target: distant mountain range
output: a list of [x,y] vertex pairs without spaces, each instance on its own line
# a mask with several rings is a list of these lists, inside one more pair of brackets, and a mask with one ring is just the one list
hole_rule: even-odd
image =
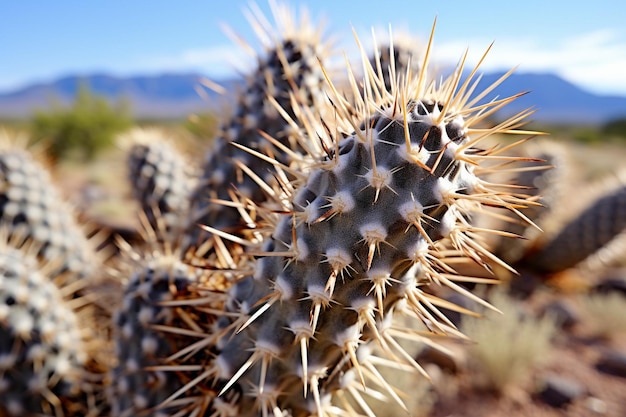
[[[104,74],[82,76],[69,76],[47,83],[38,83],[13,91],[0,93],[0,118],[26,118],[36,110],[49,108],[52,102],[67,104],[74,98],[81,82],[88,85],[93,92],[113,100],[124,98],[130,105],[136,118],[157,118],[178,119],[193,113],[199,113],[217,109],[229,100],[200,84],[205,77],[199,74],[168,74],[156,76],[116,77]],[[509,116],[529,107],[534,107],[537,111],[532,117],[533,121],[551,123],[600,124],[612,119],[626,116],[626,97],[597,95],[587,92],[555,75],[546,73],[515,73],[490,94],[489,99],[508,96],[525,91],[530,92],[509,105],[499,113],[499,117]],[[230,93],[242,88],[242,79],[230,79],[217,83]],[[488,73],[483,75],[480,85],[487,86],[498,79],[503,73]]]

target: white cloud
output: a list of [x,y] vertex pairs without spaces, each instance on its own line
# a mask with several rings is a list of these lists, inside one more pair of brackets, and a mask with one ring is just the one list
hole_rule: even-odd
[[[559,42],[534,37],[497,39],[492,50],[482,66],[483,70],[508,69],[519,65],[519,72],[531,72],[544,71],[556,73],[584,88],[596,93],[626,95],[626,37],[612,30],[600,30],[582,34]],[[475,64],[480,57],[481,53],[492,41],[483,39],[471,39],[462,41],[446,42],[437,45],[435,57],[445,61],[461,55],[467,46],[471,48],[468,60],[470,64]]]
[[242,49],[232,45],[219,45],[205,48],[199,48],[184,50],[177,54],[168,56],[156,56],[143,58],[134,63],[133,67],[142,67],[137,69],[165,71],[186,71],[193,70],[200,71],[208,76],[217,78],[231,76],[238,70],[244,69],[249,66],[251,60],[249,55]]

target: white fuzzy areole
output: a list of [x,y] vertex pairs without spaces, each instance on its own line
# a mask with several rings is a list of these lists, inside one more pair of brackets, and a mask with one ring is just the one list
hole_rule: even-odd
[[410,223],[414,223],[420,221],[424,213],[424,206],[420,202],[415,200],[411,200],[400,205],[398,211],[404,220]]
[[456,185],[446,178],[440,176],[437,180],[434,192],[435,197],[439,202],[444,204],[449,205],[455,200],[453,195],[456,191]]
[[360,228],[359,231],[361,235],[367,243],[375,243],[382,242],[386,239],[387,235],[387,231],[383,225],[379,223],[367,223]]
[[388,187],[391,182],[393,178],[393,174],[391,170],[383,166],[377,165],[375,169],[369,170],[365,175],[365,177],[368,182],[370,186],[378,190]]
[[304,261],[309,257],[310,253],[309,247],[308,246],[306,242],[301,238],[297,238],[296,243],[296,256],[296,260],[299,261]]
[[340,191],[333,196],[334,197],[329,198],[331,205],[332,209],[336,212],[340,214],[347,213],[354,209],[356,205],[355,201],[350,192],[346,191]]
[[398,155],[404,160],[411,163],[416,164],[426,165],[430,157],[430,154],[426,148],[416,144],[411,144],[410,151],[405,144],[401,144],[397,149]]
[[290,281],[283,275],[279,274],[276,279],[274,283],[274,288],[276,292],[280,294],[280,300],[284,301],[292,299],[294,295],[294,290],[291,285]]
[[361,335],[361,330],[358,322],[350,326],[343,328],[337,332],[333,335],[332,339],[335,344],[339,346],[345,346],[351,344],[355,344],[359,342]]
[[417,241],[410,245],[408,249],[408,254],[411,261],[415,263],[425,261],[430,249],[429,248],[429,244],[426,240],[422,238],[418,238]]
[[351,264],[353,259],[349,252],[341,248],[329,248],[326,252],[326,257],[328,262],[333,270],[338,271],[342,271]]

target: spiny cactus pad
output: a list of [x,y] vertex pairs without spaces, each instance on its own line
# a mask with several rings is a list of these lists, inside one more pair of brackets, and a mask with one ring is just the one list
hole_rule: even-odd
[[154,129],[133,130],[126,136],[131,142],[128,158],[128,171],[133,193],[153,230],[167,234],[164,238],[174,238],[186,225],[186,218],[188,211],[189,199],[195,183],[189,164],[175,146],[166,139],[161,131]]
[[[208,330],[215,320],[215,313],[223,302],[219,295],[206,296],[213,289],[218,289],[219,285],[214,281],[203,280],[204,271],[184,264],[178,260],[180,255],[151,249],[150,253],[126,253],[140,260],[132,263],[132,271],[124,289],[123,301],[114,318],[116,356],[119,363],[112,372],[112,386],[109,393],[113,416],[124,417],[139,415],[169,416],[181,412],[193,415],[201,410],[212,409],[216,392],[211,387],[186,385],[200,374],[210,352],[200,349],[208,343],[202,343]],[[198,339],[202,340],[197,348],[193,345]]]
[[622,186],[600,197],[591,204],[577,217],[569,223],[538,252],[530,256],[528,260],[529,264],[540,271],[551,272],[558,272],[574,266],[605,246],[626,229],[626,186]]
[[[326,48],[320,41],[320,28],[313,28],[306,15],[296,23],[293,13],[285,8],[274,6],[275,21],[282,23],[280,29],[264,28],[262,22],[266,20],[260,15],[253,24],[261,39],[271,39],[264,55],[259,57],[256,70],[248,77],[247,86],[238,99],[234,115],[222,125],[220,136],[216,139],[215,148],[207,157],[204,165],[202,179],[192,198],[193,222],[188,233],[187,248],[192,248],[202,257],[209,258],[210,252],[206,246],[211,234],[197,227],[199,223],[228,233],[242,235],[247,226],[237,209],[219,202],[233,200],[233,190],[259,204],[268,198],[259,182],[273,183],[272,165],[264,160],[253,157],[232,143],[234,143],[269,154],[282,163],[288,164],[294,152],[306,153],[294,136],[299,127],[293,121],[294,117],[293,104],[298,103],[308,107],[320,104],[325,98],[323,92],[324,76],[317,61],[327,56]],[[264,137],[273,137],[277,141],[274,145]],[[285,120],[285,114],[292,122]]]
[[70,398],[76,399],[80,394],[81,384],[88,355],[77,315],[63,295],[61,290],[40,270],[37,260],[29,251],[11,247],[3,242],[0,246],[0,415],[21,416],[31,413],[41,413],[58,416],[72,411]]
[[[497,261],[478,241],[479,230],[471,226],[470,215],[484,204],[514,211],[527,202],[501,185],[491,185],[479,177],[494,163],[513,160],[497,150],[482,150],[477,145],[495,133],[529,134],[516,129],[530,112],[523,112],[489,130],[473,127],[516,96],[477,105],[493,86],[471,99],[473,71],[467,81],[460,83],[463,66],[442,83],[429,82],[426,72],[429,56],[426,52],[422,71],[409,80],[392,80],[388,91],[380,74],[363,59],[366,72],[361,96],[352,104],[338,93],[331,95],[335,115],[342,123],[334,130],[329,120],[301,119],[308,132],[301,139],[303,144],[324,141],[326,153],[307,156],[314,161],[291,185],[294,191],[271,238],[267,240],[254,274],[242,279],[232,289],[227,311],[241,315],[238,319],[225,318],[221,321],[239,326],[217,346],[220,352],[213,364],[215,376],[228,381],[221,392],[227,392],[235,383],[245,389],[240,407],[251,415],[267,415],[285,410],[292,416],[333,415],[332,395],[336,392],[349,393],[367,414],[368,408],[357,387],[379,390],[401,403],[395,392],[374,366],[382,361],[371,353],[370,344],[378,347],[387,361],[422,372],[418,364],[400,347],[397,338],[417,339],[426,334],[457,334],[453,324],[436,309],[442,301],[426,291],[431,284],[444,284],[481,302],[453,281],[462,280],[446,262],[450,253],[471,258],[480,264]],[[398,311],[423,324],[421,331],[399,330],[391,321]],[[360,91],[355,81],[352,90]],[[307,167],[304,157],[300,166]]]
[[0,219],[14,229],[21,228],[23,233],[41,247],[39,256],[48,262],[59,263],[60,268],[58,272],[69,272],[68,279],[77,279],[91,276],[95,265],[93,248],[75,219],[72,208],[61,197],[52,182],[48,171],[40,164],[24,149],[10,148],[0,150]]
[[377,72],[378,77],[382,78],[386,89],[390,92],[392,79],[396,81],[407,76],[407,71],[409,71],[409,77],[419,73],[422,60],[420,59],[422,53],[419,49],[419,45],[416,40],[408,36],[398,38],[396,35],[391,42],[387,41],[379,44],[369,58],[371,67]]

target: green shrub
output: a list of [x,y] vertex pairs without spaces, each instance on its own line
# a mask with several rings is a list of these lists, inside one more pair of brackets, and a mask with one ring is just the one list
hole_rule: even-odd
[[606,123],[602,128],[602,133],[608,136],[613,137],[617,137],[623,140],[626,140],[626,117],[620,118],[612,120]]
[[31,122],[31,133],[34,141],[44,141],[48,148],[50,156],[56,159],[62,159],[71,155],[84,160],[91,160],[101,151],[113,145],[116,134],[130,127],[132,123],[127,106],[123,103],[113,106],[104,98],[94,95],[87,86],[81,85],[73,104],[67,109],[56,106],[50,112],[35,112]]
[[184,128],[196,138],[203,141],[208,140],[213,140],[218,130],[218,117],[213,113],[203,113],[201,114],[192,114],[183,123]]

